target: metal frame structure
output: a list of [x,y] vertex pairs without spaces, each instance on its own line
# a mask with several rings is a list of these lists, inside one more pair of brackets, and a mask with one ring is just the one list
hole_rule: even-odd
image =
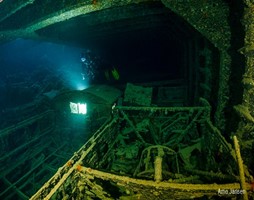
[[[217,128],[213,126],[210,120],[210,106],[203,99],[201,107],[132,107],[116,106],[113,110],[113,118],[96,131],[86,144],[79,149],[57,172],[31,199],[92,199],[96,198],[103,199],[123,199],[127,198],[142,199],[163,199],[186,198],[190,197],[195,198],[201,197],[205,195],[211,197],[220,195],[231,199],[235,194],[218,193],[218,191],[243,191],[239,183],[238,171],[235,167],[237,162],[234,150],[232,148],[221,135]],[[206,154],[206,161],[203,166],[193,165],[190,161],[193,157],[192,153],[197,151],[200,153],[195,157]],[[217,165],[215,158],[215,154],[219,149],[223,159],[228,158],[228,162],[223,166]],[[219,168],[218,172],[210,172],[215,166]],[[250,191],[250,186],[246,185],[244,192]],[[224,184],[213,184],[220,181],[226,182]],[[221,169],[226,169],[231,170],[231,174]],[[194,148],[185,150],[191,146]],[[196,184],[201,182],[205,184]]]
[[0,158],[1,163],[0,176],[1,189],[0,194],[0,199],[27,199],[41,187],[57,170],[71,155],[74,150],[67,140],[62,140],[61,130],[57,130],[55,124],[55,113],[52,109],[41,114],[32,117],[6,128],[0,131],[1,153]]

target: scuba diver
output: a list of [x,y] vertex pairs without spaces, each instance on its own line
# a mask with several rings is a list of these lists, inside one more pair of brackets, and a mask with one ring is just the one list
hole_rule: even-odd
[[95,76],[97,76],[97,81],[100,80],[102,81],[106,79],[108,81],[117,81],[121,78],[120,77],[119,73],[116,67],[112,67],[112,65],[107,62],[105,62],[105,60],[100,59],[91,52],[91,50],[85,50],[87,51],[81,53],[82,73],[81,72],[82,78],[82,80],[95,80]]
[[119,80],[120,78],[120,76],[118,70],[114,67],[113,67],[106,69],[104,72],[104,73],[106,80],[110,81],[111,80]]

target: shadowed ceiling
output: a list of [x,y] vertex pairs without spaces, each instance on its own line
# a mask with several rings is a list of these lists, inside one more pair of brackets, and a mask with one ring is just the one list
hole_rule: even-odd
[[85,0],[67,1],[47,1],[37,0],[23,1],[25,0],[13,1],[9,1],[3,1],[0,5],[0,38],[2,42],[14,39],[19,37],[32,39],[43,40],[77,46],[84,48],[90,48],[102,57],[107,58],[107,62],[122,67],[122,71],[129,76],[134,76],[131,71],[137,70],[146,72],[150,76],[154,76],[152,68],[156,67],[163,77],[166,70],[168,74],[166,78],[183,78],[184,55],[187,50],[188,43],[193,42],[193,37],[199,34],[190,25],[164,5],[161,1],[157,0],[114,1]]
[[[0,37],[2,41],[18,37],[37,38],[62,43],[72,44],[78,46],[97,48],[105,52],[109,50],[115,54],[122,49],[132,52],[134,48],[148,42],[160,44],[167,44],[162,46],[170,46],[176,48],[184,44],[192,35],[191,28],[181,19],[174,14],[159,1],[121,1],[114,3],[114,1],[100,1],[96,0],[92,1],[61,1],[61,4],[57,1],[45,1],[37,0],[23,1],[25,0],[13,1],[3,1],[0,5]],[[155,49],[158,46],[154,45]]]

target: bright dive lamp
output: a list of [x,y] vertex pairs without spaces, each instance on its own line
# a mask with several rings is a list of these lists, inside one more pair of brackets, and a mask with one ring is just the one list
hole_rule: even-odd
[[85,114],[83,115],[87,114],[87,104],[85,103],[86,104],[76,103],[70,102],[70,105],[71,113],[78,114]]

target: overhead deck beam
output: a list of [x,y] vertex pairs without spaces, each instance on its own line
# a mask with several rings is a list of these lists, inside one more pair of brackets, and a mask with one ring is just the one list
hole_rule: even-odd
[[[12,0],[12,2],[8,1],[5,2],[5,1],[2,2],[0,15],[0,22],[4,21],[6,19],[17,12],[18,11],[30,4],[33,4],[35,0]],[[9,2],[8,3],[8,4],[5,3]]]
[[96,3],[96,4],[91,1],[91,3],[87,5],[87,2],[82,3],[63,9],[57,11],[49,15],[48,15],[44,18],[39,19],[36,21],[32,22],[27,26],[25,28],[8,31],[0,31],[0,42],[3,41],[21,37],[28,38],[32,38],[34,39],[39,36],[35,33],[38,30],[54,24],[68,20],[72,18],[76,17],[93,12],[101,10],[119,6],[126,6],[134,3],[151,2],[155,2],[159,0],[140,0],[128,1],[122,0],[118,1],[106,0],[101,2]]

